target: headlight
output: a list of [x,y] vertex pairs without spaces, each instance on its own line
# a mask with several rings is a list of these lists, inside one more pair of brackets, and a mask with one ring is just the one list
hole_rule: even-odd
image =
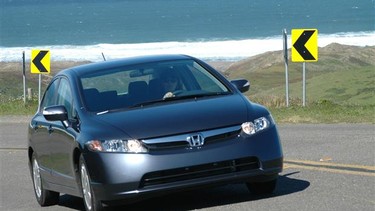
[[147,152],[147,150],[139,140],[134,139],[132,140],[103,140],[105,141],[94,140],[90,141],[86,144],[90,150],[94,151],[105,152],[117,152],[138,153],[142,153]]
[[256,119],[252,122],[246,122],[241,125],[242,129],[242,131],[248,135],[253,135],[260,131],[264,130],[270,127],[271,123],[273,122],[272,117],[271,115],[267,117],[269,118],[263,117],[259,117],[261,118]]

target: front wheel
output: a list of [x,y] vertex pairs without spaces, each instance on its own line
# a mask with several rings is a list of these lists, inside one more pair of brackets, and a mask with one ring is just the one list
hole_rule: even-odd
[[270,181],[264,182],[250,182],[246,183],[247,187],[249,190],[251,192],[255,194],[269,194],[273,193],[276,187],[277,181],[277,179],[275,179]]
[[80,176],[81,188],[83,197],[84,205],[87,211],[98,211],[103,209],[103,207],[101,201],[97,200],[95,196],[91,187],[91,184],[88,172],[86,165],[82,156],[80,158],[79,166]]
[[32,177],[34,190],[36,198],[38,202],[41,206],[48,206],[57,204],[59,201],[59,193],[54,191],[46,190],[43,187],[42,181],[43,181],[40,171],[39,165],[35,155],[34,153],[32,156]]

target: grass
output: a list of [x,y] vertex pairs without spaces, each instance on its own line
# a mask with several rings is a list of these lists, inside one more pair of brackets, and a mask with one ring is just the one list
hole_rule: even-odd
[[[375,72],[374,67],[369,66],[367,67],[361,67],[356,69],[331,72],[307,73],[306,92],[306,98],[311,101],[319,101],[326,100],[334,102],[338,104],[347,105],[370,105],[375,104]],[[271,81],[273,80],[268,80],[263,76],[258,79],[253,81],[253,87],[262,87],[263,91],[258,90],[250,91],[249,95],[252,95],[256,97],[276,95],[277,96],[285,95],[285,79],[283,80],[273,81],[274,84],[272,88],[265,88],[269,83],[262,86],[257,83],[264,83],[264,81]],[[302,97],[302,73],[291,72],[289,87],[289,96],[294,98],[298,97]]]
[[37,110],[38,104],[38,100],[30,100],[25,104],[23,100],[24,99],[13,99],[6,102],[4,102],[0,104],[0,115],[34,115]]
[[293,105],[289,107],[270,107],[271,112],[277,123],[368,123],[375,124],[375,106],[373,105],[358,106],[350,105],[341,105],[333,103],[329,101],[324,100],[319,102],[313,102],[310,106],[305,107],[298,105]]

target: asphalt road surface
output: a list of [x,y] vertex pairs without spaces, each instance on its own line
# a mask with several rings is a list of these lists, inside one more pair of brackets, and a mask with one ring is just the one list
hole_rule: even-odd
[[[107,208],[107,210],[255,210],[365,210],[375,211],[375,126],[371,124],[304,124],[300,125],[278,125],[283,146],[285,161],[284,170],[281,174],[274,194],[265,196],[251,195],[243,184],[229,185],[223,187],[191,191],[151,199],[121,207]],[[32,187],[32,183],[27,164],[26,139],[27,125],[27,118],[0,117],[0,210],[43,210],[47,211],[54,210],[84,210],[82,199],[62,194],[58,205],[42,208],[37,204]]]

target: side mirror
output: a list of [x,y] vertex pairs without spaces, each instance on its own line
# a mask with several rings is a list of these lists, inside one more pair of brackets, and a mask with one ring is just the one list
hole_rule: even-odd
[[231,83],[242,93],[247,92],[250,88],[250,84],[248,80],[244,79],[237,79],[235,80],[231,80]]
[[64,105],[58,105],[56,106],[50,106],[43,109],[42,113],[46,120],[51,121],[60,121],[65,125],[63,126],[67,127],[70,125],[69,122],[68,113]]

